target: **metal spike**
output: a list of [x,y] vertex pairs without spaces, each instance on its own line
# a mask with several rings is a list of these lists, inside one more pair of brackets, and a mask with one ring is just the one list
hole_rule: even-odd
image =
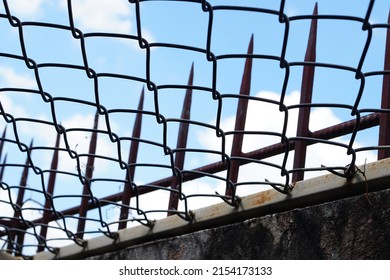
[[[6,133],[7,127],[5,127],[2,135],[2,140],[0,142],[0,159],[2,158],[2,154],[5,140],[4,142],[4,140],[6,136]],[[7,155],[4,157],[3,164],[2,168],[1,166],[0,177],[0,181],[2,181],[3,175],[4,174],[5,166]]]
[[[379,146],[390,145],[390,113],[381,113],[380,118],[379,144]],[[381,108],[384,109],[390,109],[390,97],[389,99],[390,91],[390,75],[383,75],[382,95]],[[385,51],[384,68],[385,71],[390,71],[390,28],[387,28],[386,43]],[[390,157],[390,149],[378,149],[378,160],[385,158]],[[388,24],[390,24],[390,12],[389,10],[388,20]]]
[[[27,182],[30,166],[29,161],[29,157],[27,157],[21,178],[19,186],[19,189],[17,198],[16,205],[20,207],[22,206],[24,197],[25,189]],[[30,143],[29,150],[30,154],[32,150],[31,149],[33,144],[33,139]],[[19,212],[15,212],[14,215],[15,218],[19,216]]]
[[[181,120],[190,120],[190,114],[192,99],[192,88],[190,88],[193,84],[194,70],[194,63],[192,63],[188,81],[188,88],[187,88],[184,100],[183,105],[181,116]],[[184,121],[180,123],[178,135],[177,145],[177,149],[185,149],[187,145],[188,133],[189,127],[189,123]],[[184,166],[185,156],[185,151],[178,151],[175,155],[175,166],[177,169],[182,170]],[[179,196],[177,192],[171,192],[169,201],[168,210],[175,210],[178,208]],[[178,189],[178,180],[174,175],[171,185],[171,189]],[[173,213],[168,212],[168,215],[171,215]]]
[[7,154],[6,154],[3,160],[3,165],[0,172],[0,181],[2,181],[4,173],[4,172],[6,165],[7,158]]
[[[310,104],[312,100],[312,96],[314,80],[315,66],[305,65],[303,71],[300,104]],[[317,28],[317,18],[312,18],[311,23],[310,32],[308,42],[305,58],[305,62],[316,62],[316,50]],[[310,114],[310,107],[300,107],[298,116],[297,137],[306,137],[310,136],[309,126]],[[293,168],[296,169],[305,167],[307,143],[303,141],[298,140],[295,144],[295,148]],[[293,172],[292,181],[294,182],[298,181],[303,180],[304,176],[304,171],[299,171],[294,173]],[[316,2],[313,14],[314,16],[318,15],[318,6]]]
[[[130,200],[132,195],[132,188],[130,184],[134,179],[135,170],[135,166],[132,164],[135,164],[137,159],[138,152],[139,146],[139,141],[132,140],[130,148],[128,160],[128,164],[131,165],[129,169],[129,175],[128,173],[129,178],[126,178],[126,181],[122,195],[122,204],[127,206],[130,204]],[[143,87],[141,94],[138,106],[138,112],[135,119],[132,135],[132,138],[139,139],[141,134],[142,120],[142,115],[141,111],[143,110],[144,96],[144,89]],[[128,217],[128,207],[121,207],[120,220],[126,220]],[[118,224],[118,229],[126,228],[127,224],[127,221],[123,221]]]
[[2,140],[0,142],[0,158],[1,160],[3,150],[4,144],[5,141],[4,141],[6,134],[7,127],[5,127],[2,135]]
[[[248,103],[248,99],[244,98],[239,98],[237,107],[235,127],[235,132],[240,132],[244,131],[245,127],[247,111]],[[250,94],[251,81],[252,65],[252,57],[247,57],[245,63],[240,90],[240,96],[249,96]],[[233,157],[241,155],[244,135],[239,133],[240,134],[234,134],[232,145],[231,156]],[[239,161],[232,160],[230,167],[229,180],[234,183],[236,183],[238,179],[239,167]],[[254,35],[252,34],[248,47],[247,55],[252,55],[254,46]],[[227,188],[225,192],[226,196],[232,196],[234,192],[231,188]]]
[[[26,160],[24,168],[22,173],[18,191],[17,199],[15,204],[19,210],[22,207],[24,198],[25,190],[27,183],[28,176],[30,167],[29,157],[27,157]],[[21,217],[20,216],[20,212],[15,210],[14,215],[14,219],[12,223],[12,227],[16,227],[18,223],[17,218]],[[15,233],[10,233],[11,240],[8,244],[8,249],[12,251],[12,241],[14,241],[15,237]],[[32,151],[31,149],[33,145],[33,140],[31,140],[29,148],[30,155]],[[22,247],[22,242],[19,242],[21,239],[20,234],[18,237],[18,244]]]
[[[58,151],[60,143],[60,134],[58,133],[56,138],[55,147],[52,160],[50,169],[51,171],[49,176],[47,189],[46,191],[48,196],[52,197],[54,192],[55,182],[57,173],[56,173],[58,166]],[[52,206],[51,204],[52,200],[50,198],[46,197],[42,219],[42,224],[41,228],[40,235],[43,239],[46,239],[47,231],[47,226],[43,226],[48,224],[52,213],[48,210],[53,207]],[[40,245],[39,244],[37,252],[40,252],[44,250],[44,246]]]
[[84,234],[83,232],[85,228],[85,219],[88,209],[88,204],[90,192],[90,180],[93,175],[94,164],[96,151],[97,139],[97,132],[99,116],[98,111],[95,112],[94,122],[93,129],[89,149],[87,163],[85,173],[85,182],[83,188],[82,198],[79,210],[79,217],[77,230],[76,237],[82,239]]

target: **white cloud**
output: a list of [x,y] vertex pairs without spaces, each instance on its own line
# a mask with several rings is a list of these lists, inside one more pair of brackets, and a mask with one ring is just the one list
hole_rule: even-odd
[[43,208],[43,205],[40,204],[32,200],[25,200],[22,207],[22,214],[24,219],[32,221],[34,220],[42,217],[43,211],[38,210]]
[[287,4],[284,11],[286,15],[290,17],[295,16],[299,13],[298,12],[296,8],[288,4]]
[[[9,194],[8,190],[4,190],[4,189],[0,187],[0,215],[4,217],[12,217],[14,213],[14,211],[11,205],[12,204],[5,203],[9,201]],[[11,198],[14,199],[14,197],[12,193],[11,194]],[[3,202],[4,201],[6,202]]]
[[[17,129],[22,141],[29,143],[30,139],[34,139],[35,145],[42,146],[54,146],[56,135],[54,127],[45,125],[39,125],[34,123],[24,122],[18,122]],[[79,154],[88,154],[91,136],[91,131],[68,132],[68,140],[70,149],[75,151]],[[6,114],[10,114],[16,118],[26,118],[31,117],[24,106],[19,105],[12,99],[6,95],[0,95],[0,102]],[[92,129],[94,118],[93,114],[84,115],[80,114],[75,114],[68,118],[63,120],[62,124],[66,129],[75,128],[83,128]],[[102,155],[115,157],[117,150],[116,144],[111,142],[104,134],[98,134],[97,147],[97,154]],[[76,172],[77,162],[73,159],[65,152],[59,152],[59,170],[71,172]],[[44,168],[49,168],[53,156],[49,153],[45,153],[40,166]],[[108,164],[105,164],[105,161],[99,161],[99,164],[95,167],[96,172],[107,172]],[[102,130],[106,130],[105,123],[101,117],[98,128]],[[33,117],[42,120],[51,120],[45,115],[41,114]],[[111,122],[112,128],[118,129],[118,123]],[[85,156],[80,164],[85,165],[87,160]],[[61,147],[65,147],[62,139],[61,141]],[[8,146],[5,145],[6,153]],[[8,132],[9,136],[13,132]],[[0,127],[1,132],[4,129]]]
[[13,68],[8,67],[0,66],[0,86],[5,87],[9,87],[30,88],[35,88],[36,86],[36,80],[31,77],[27,75],[17,73]]
[[[78,131],[76,132],[68,132],[67,134],[68,142],[70,149],[75,151],[79,154],[86,154],[89,152],[89,148],[91,137],[92,132],[88,131]],[[83,128],[92,129],[94,120],[94,114],[84,115],[80,114],[76,114],[65,120],[61,123],[66,129],[75,128]],[[103,137],[103,134],[98,134],[96,152],[97,154],[106,156],[110,156],[114,157],[113,155],[117,154],[116,148],[116,144],[111,142],[107,137]],[[70,158],[67,154],[63,153],[59,160],[59,170],[66,170],[71,172],[75,172],[76,168],[76,161]],[[100,172],[106,171],[108,165],[100,161],[98,166],[96,165],[95,171]],[[105,129],[105,122],[100,118],[98,129],[102,130]],[[84,159],[86,164],[87,159],[85,157]],[[113,127],[117,126],[114,122]],[[63,148],[65,143],[62,143]]]
[[12,14],[18,16],[24,17],[25,16],[31,16],[34,18],[36,18],[42,14],[42,5],[48,0],[13,0],[11,1],[7,1],[8,4]]
[[[17,123],[17,129],[19,136],[22,142],[29,143],[32,138],[34,138],[35,143],[44,143],[47,145],[52,145],[55,141],[55,135],[52,130],[50,130],[48,126],[44,125],[40,125],[36,123],[32,123],[23,121]],[[50,120],[47,115],[41,113],[35,116],[31,116],[28,112],[26,107],[17,104],[17,98],[11,98],[7,95],[0,95],[0,103],[3,108],[5,113],[11,115],[15,118],[33,118],[46,121]],[[0,128],[1,132],[3,129],[1,126]],[[7,144],[4,149],[7,149]],[[8,126],[12,126],[9,123]],[[8,131],[8,136],[10,133]]]
[[[84,32],[94,31],[118,33],[129,33],[132,27],[132,23],[130,19],[131,11],[128,1],[124,0],[79,0],[77,1],[72,1],[72,9],[76,27],[81,29]],[[60,4],[61,8],[67,9],[67,1],[62,1]]]
[[[278,111],[278,106],[273,104],[255,101],[251,101],[248,106],[246,126],[246,131],[271,131],[281,133],[284,119],[284,114]],[[306,167],[321,167],[321,165],[332,166],[344,166],[350,163],[352,157],[347,155],[346,149],[337,146],[325,144],[317,144],[308,147],[306,163]],[[264,179],[277,182],[284,183],[284,179],[280,174],[280,169],[258,164],[249,164],[241,167],[239,175],[239,182],[252,181],[260,181],[264,182]],[[310,123],[310,130],[314,131],[342,122],[332,111],[330,108],[315,108],[311,110]],[[270,137],[262,135],[256,135],[252,136],[244,136],[243,151],[248,152],[280,142],[280,137]],[[198,133],[198,140],[202,146],[212,149],[219,150],[220,141],[213,132],[208,132]],[[287,131],[286,133],[287,137],[294,137],[296,134],[296,127],[298,119],[298,109],[289,110]],[[357,165],[377,160],[374,152],[367,152],[363,154],[358,154]],[[224,131],[234,131],[235,115],[222,120],[221,127]],[[299,91],[294,91],[285,97],[285,105],[299,104]],[[262,91],[257,94],[257,97],[265,98],[271,100],[279,100],[280,96],[277,93]],[[238,187],[243,190],[239,195],[262,191],[257,187],[247,186],[249,187]],[[274,164],[282,165],[283,158],[282,154],[264,160]],[[226,146],[226,152],[230,155],[233,137],[227,137]],[[348,136],[335,139],[332,140],[343,144],[348,144],[349,140]],[[289,155],[287,163],[287,169],[291,169],[294,155],[292,151]],[[305,179],[320,175],[320,172],[306,172]],[[363,144],[355,141],[354,148],[358,148],[364,146]]]
[[142,31],[142,36],[146,41],[147,39],[148,43],[152,43],[157,41],[156,39],[151,32],[150,33],[147,29],[143,28]]
[[26,117],[27,115],[25,108],[19,105],[14,104],[14,103],[8,96],[4,95],[0,95],[0,102],[5,112],[5,113],[13,115],[15,118],[15,116],[20,117]]

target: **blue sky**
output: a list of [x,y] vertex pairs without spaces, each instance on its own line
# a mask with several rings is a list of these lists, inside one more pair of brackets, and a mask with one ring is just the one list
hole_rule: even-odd
[[[75,39],[69,30],[37,26],[34,22],[45,22],[69,27],[66,0],[16,0],[7,2],[12,15],[24,22],[32,22],[22,27],[27,56],[37,63],[62,63],[83,66],[83,59],[79,39]],[[213,14],[213,25],[210,48],[215,55],[233,54],[245,54],[251,35],[254,34],[254,53],[280,57],[285,28],[284,24],[279,23],[277,15],[217,8]],[[177,1],[147,1],[140,3],[142,35],[149,43],[171,43],[206,49],[209,14],[202,11],[201,4]],[[146,78],[146,50],[139,48],[136,39],[112,38],[88,35],[84,38],[88,64],[96,73],[111,73]],[[212,88],[212,64],[205,58],[205,53],[164,47],[151,47],[150,79],[158,86],[175,84],[186,85],[191,65],[195,66],[194,85]],[[357,68],[367,36],[360,22],[325,19],[318,22],[317,61]],[[75,27],[84,33],[99,32],[118,33],[137,36],[135,5],[124,0],[72,1]],[[52,66],[38,68],[43,90],[53,97],[65,97],[95,102],[95,85],[83,69],[67,69]],[[323,68],[316,68],[313,102],[353,104],[360,84],[352,72]],[[99,100],[106,109],[136,109],[144,83],[132,80],[100,76],[98,80]],[[253,66],[251,95],[279,101],[285,72],[275,60],[254,59]],[[14,116],[52,121],[52,112],[49,103],[42,102],[41,95],[2,90],[0,100],[5,112]],[[37,90],[34,72],[26,67],[24,61],[0,56],[0,88],[16,87]],[[56,120],[66,128],[78,127],[92,128],[95,107],[73,102],[55,101]],[[249,103],[247,129],[280,132],[283,115],[277,107],[254,101]],[[217,90],[222,94],[238,94],[245,59],[219,59],[217,73]],[[290,62],[302,62],[306,49],[310,20],[291,20],[285,59]],[[19,121],[16,127],[21,141],[27,145],[34,139],[34,146],[53,146],[56,134],[52,126]],[[193,94],[192,119],[215,126],[217,103],[208,91],[195,90]],[[308,164],[318,166],[322,164],[344,166],[351,160],[344,149],[320,145],[309,149]],[[318,1],[320,15],[335,14],[364,18],[369,1]],[[383,70],[385,36],[385,28],[376,28],[362,69],[363,73]],[[160,114],[167,118],[179,118],[185,90],[161,89],[158,98]],[[322,108],[312,110],[310,129],[315,130],[351,119],[349,110]],[[205,149],[220,150],[222,140],[215,136],[215,130],[190,125],[188,147]],[[10,25],[4,15],[0,20],[0,33],[2,37],[0,52],[22,56],[18,29]],[[359,108],[379,108],[382,83],[382,76],[366,78],[365,90]],[[207,178],[184,184],[183,190],[186,194],[224,192],[224,182]],[[240,169],[240,180],[265,180],[257,174],[265,174],[272,180],[283,182],[277,169],[249,165]],[[131,136],[135,114],[118,114],[109,115],[112,131],[121,136]],[[158,146],[140,144],[138,161],[170,165],[169,159]],[[296,66],[291,69],[285,104],[298,104],[301,84],[302,66]],[[96,160],[94,175],[98,178],[111,178],[124,179],[125,174],[116,163]],[[144,115],[141,138],[162,143],[162,126],[156,123],[154,116]],[[315,1],[286,0],[284,12],[289,17],[312,14]],[[57,176],[56,194],[81,194],[81,185],[76,176]],[[137,168],[135,178],[137,184],[144,184],[170,175],[170,169]],[[233,130],[237,100],[225,98],[223,102],[221,128],[225,131]],[[91,134],[87,132],[68,133],[69,147],[77,153],[87,153]],[[217,1],[208,1],[212,5],[236,5],[279,10],[279,1]],[[373,24],[386,23],[389,10],[389,1],[380,0],[375,2],[369,21]],[[217,161],[218,157],[209,154],[187,153],[185,168],[190,169]],[[280,141],[271,137],[252,136],[245,138],[243,150],[248,151]],[[98,154],[110,156],[117,155],[118,146],[105,135],[99,134]],[[96,183],[94,187],[95,195],[100,197],[122,191],[123,185],[115,183]],[[377,128],[358,134],[354,148],[376,145]],[[142,208],[165,207],[169,193],[148,195],[143,201]],[[25,164],[25,153],[21,153],[16,145],[6,144],[7,163]],[[39,163],[42,169],[49,169],[52,155],[51,151],[33,150],[33,160]],[[3,181],[12,187],[19,184],[22,168],[7,168]],[[77,164],[65,152],[60,155],[60,169],[75,173]],[[169,122],[167,143],[172,149],[176,145],[178,122]],[[292,110],[289,117],[288,137],[295,136],[297,111]],[[153,93],[146,89],[144,110],[153,112],[155,107]],[[221,201],[218,199],[194,199],[188,202],[191,208]],[[359,153],[358,163],[375,160],[376,152]],[[41,189],[40,177],[30,173],[28,187]],[[263,186],[238,188],[238,195],[261,191]],[[79,198],[57,203],[60,209],[79,204]],[[122,141],[121,152],[123,160],[127,160],[130,141]],[[106,219],[115,219],[119,209],[112,207],[105,210]],[[43,203],[42,195],[29,191],[25,198]],[[12,208],[1,202],[5,214],[12,215]],[[7,125],[7,138],[14,138],[11,126]],[[99,117],[99,129],[106,129],[103,117]],[[25,211],[26,216],[40,216],[36,211]],[[230,152],[231,138],[227,137],[226,152]],[[280,164],[282,157],[275,157],[269,161]],[[7,123],[0,117],[0,132]],[[5,15],[4,1],[0,6],[0,14]],[[349,137],[337,139],[342,143],[348,143]],[[1,200],[7,195],[1,189]],[[81,167],[87,162],[84,156]],[[307,177],[319,175],[314,172]]]

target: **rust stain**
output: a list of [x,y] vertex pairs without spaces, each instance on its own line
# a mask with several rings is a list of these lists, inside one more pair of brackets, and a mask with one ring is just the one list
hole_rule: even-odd
[[257,206],[265,204],[267,202],[272,201],[275,195],[270,195],[272,194],[268,191],[264,192],[262,192],[256,195],[255,199],[251,200],[251,205],[249,206]]

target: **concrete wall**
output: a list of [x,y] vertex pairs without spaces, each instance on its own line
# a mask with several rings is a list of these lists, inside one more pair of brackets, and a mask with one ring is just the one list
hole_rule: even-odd
[[242,222],[204,230],[171,238],[164,239],[133,246],[114,252],[94,256],[88,259],[390,259],[390,189],[369,194],[370,203],[365,195],[356,196],[328,203],[251,219]]

